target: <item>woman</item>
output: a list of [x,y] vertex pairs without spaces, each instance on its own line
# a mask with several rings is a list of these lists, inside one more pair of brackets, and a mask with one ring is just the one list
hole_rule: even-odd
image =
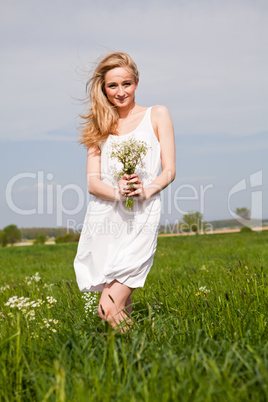
[[[98,65],[87,85],[90,103],[88,111],[81,116],[84,120],[82,127],[81,143],[87,147],[87,175],[88,191],[92,194],[83,227],[74,264],[78,285],[81,291],[102,291],[98,309],[99,316],[115,327],[124,322],[129,321],[129,316],[132,310],[132,302],[131,295],[135,288],[142,287],[152,265],[157,241],[157,233],[160,217],[160,191],[175,179],[175,150],[173,126],[168,110],[165,106],[141,107],[135,103],[135,94],[139,81],[137,66],[127,53],[109,53]],[[143,160],[143,166],[130,175],[124,174],[117,183],[114,178],[114,172],[120,169],[120,163],[111,158],[110,151],[111,143],[125,141],[131,138],[146,142],[148,150]],[[126,209],[126,197],[134,197],[133,212]],[[158,175],[160,163],[163,171]]]

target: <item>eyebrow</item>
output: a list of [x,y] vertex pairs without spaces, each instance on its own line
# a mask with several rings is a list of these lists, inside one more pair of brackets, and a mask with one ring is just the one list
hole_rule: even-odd
[[[127,79],[123,81],[123,84],[128,82],[132,82],[134,80],[132,79]],[[109,82],[105,85],[117,85],[117,83],[115,82]]]

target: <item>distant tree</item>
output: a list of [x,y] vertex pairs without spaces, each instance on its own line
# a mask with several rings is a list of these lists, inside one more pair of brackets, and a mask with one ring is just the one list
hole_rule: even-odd
[[245,226],[241,228],[240,231],[240,232],[244,233],[242,232],[246,233],[249,232],[253,232],[252,228]]
[[79,240],[80,235],[79,233],[73,234],[75,233],[70,233],[63,236],[60,236],[55,239],[55,243],[57,244],[59,243],[63,243],[78,242]]
[[180,227],[182,231],[187,232],[193,232],[197,233],[201,230],[202,232],[203,228],[203,216],[200,212],[196,211],[191,211],[186,214],[182,217],[183,222],[179,224]]
[[251,213],[249,209],[245,207],[241,207],[243,208],[236,208],[236,209],[235,213],[243,219],[248,220],[250,220]]
[[[47,228],[40,227],[36,228],[21,228],[22,236],[25,239],[35,239],[39,234],[41,232],[46,236],[49,238],[53,238],[67,234],[68,232],[67,228],[62,227],[58,228]],[[71,231],[69,228],[69,232]]]
[[21,240],[21,232],[19,228],[15,225],[9,225],[3,229],[5,241],[7,245],[8,244],[15,245],[13,244]]
[[45,236],[41,231],[35,239],[33,243],[33,244],[37,245],[42,244],[46,244],[44,243],[48,240],[47,236]]
[[7,244],[6,239],[6,235],[4,231],[2,230],[0,230],[0,243],[2,247],[5,247]]

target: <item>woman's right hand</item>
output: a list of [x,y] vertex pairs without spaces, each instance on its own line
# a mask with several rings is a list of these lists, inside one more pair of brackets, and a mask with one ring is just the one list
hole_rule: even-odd
[[127,197],[128,193],[132,192],[131,191],[128,187],[128,185],[129,175],[125,174],[120,178],[120,179],[118,183],[119,189],[119,193],[121,198],[124,199]]

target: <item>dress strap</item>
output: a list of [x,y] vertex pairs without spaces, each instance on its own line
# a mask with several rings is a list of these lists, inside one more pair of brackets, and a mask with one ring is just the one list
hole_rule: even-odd
[[143,131],[153,133],[155,136],[153,129],[151,121],[151,111],[152,107],[147,108],[145,115],[138,129]]

